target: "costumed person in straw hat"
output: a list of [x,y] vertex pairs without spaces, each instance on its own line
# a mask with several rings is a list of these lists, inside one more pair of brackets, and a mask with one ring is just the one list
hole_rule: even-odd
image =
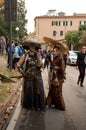
[[50,72],[50,83],[48,95],[46,99],[46,102],[48,106],[50,106],[54,105],[54,107],[61,110],[65,110],[65,105],[62,93],[62,87],[65,77],[65,69],[64,60],[60,50],[60,47],[56,45],[55,46],[53,49],[53,60],[51,61]]
[[45,99],[44,92],[43,83],[42,79],[41,72],[42,63],[41,58],[38,54],[36,50],[36,48],[39,48],[35,42],[35,41],[29,41],[25,44],[23,44],[23,47],[27,48],[29,50],[24,54],[22,55],[24,56],[22,56],[17,64],[17,68],[19,68],[22,64],[23,62],[24,66],[24,71],[23,73],[20,69],[18,70],[22,73],[24,81],[23,86],[22,102],[22,106],[25,108],[32,110],[34,109],[37,110],[43,110],[44,112],[45,108]]

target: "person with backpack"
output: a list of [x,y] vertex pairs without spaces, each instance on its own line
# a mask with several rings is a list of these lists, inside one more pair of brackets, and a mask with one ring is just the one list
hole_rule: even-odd
[[15,43],[15,49],[13,57],[14,58],[13,61],[13,69],[15,70],[17,62],[18,62],[20,58],[23,54],[23,49],[17,44],[19,43]]

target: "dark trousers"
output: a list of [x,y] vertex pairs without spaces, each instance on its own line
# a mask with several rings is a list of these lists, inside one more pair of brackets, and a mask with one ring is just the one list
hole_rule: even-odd
[[13,69],[17,68],[16,67],[16,65],[20,58],[14,58],[13,61]]
[[85,67],[83,66],[79,66],[79,74],[80,72],[78,79],[80,82],[81,80],[81,86],[83,84],[85,75]]

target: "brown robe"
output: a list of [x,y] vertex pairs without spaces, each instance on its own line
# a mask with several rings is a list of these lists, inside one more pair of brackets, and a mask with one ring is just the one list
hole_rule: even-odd
[[65,105],[62,93],[62,87],[65,77],[65,71],[64,67],[65,69],[64,62],[62,55],[61,54],[58,56],[54,57],[54,58],[51,64],[51,69],[49,79],[50,77],[50,83],[48,95],[46,99],[47,105],[52,106],[50,105],[55,105],[55,108],[57,108],[61,110],[65,110]]

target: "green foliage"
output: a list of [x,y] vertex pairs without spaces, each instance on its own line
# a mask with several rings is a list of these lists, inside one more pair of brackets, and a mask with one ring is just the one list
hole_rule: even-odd
[[77,31],[69,31],[68,33],[67,31],[65,38],[67,42],[68,47],[69,46],[73,45],[74,46],[78,46],[79,44],[78,40],[79,42],[79,36]]
[[4,36],[7,37],[9,33],[8,30],[8,26],[6,22],[4,20],[4,3],[0,3],[0,36]]
[[86,31],[86,24],[82,25],[81,24],[78,30],[79,32],[84,31]]
[[65,37],[67,45],[70,47],[72,44],[74,48],[78,48],[82,46],[82,44],[86,45],[86,23],[85,25],[81,25],[78,30],[79,31],[71,31],[67,32]]
[[[17,39],[17,31],[14,29],[17,27],[19,27],[18,35],[19,39],[19,42],[22,42],[23,37],[26,36],[27,36],[26,23],[27,23],[26,14],[27,12],[25,8],[25,0],[18,0],[17,5],[17,15],[18,13],[17,17],[17,21],[16,22],[12,22],[12,39],[16,41]],[[0,16],[1,16],[0,19],[0,35],[2,35],[9,38],[10,36],[10,26],[8,22],[4,21],[4,19],[3,15],[1,15]],[[0,12],[0,14],[2,14],[2,12]]]
[[5,37],[8,36],[8,26],[5,21],[1,18],[0,19],[0,35],[5,36]]
[[82,46],[82,44],[86,45],[86,24],[82,25],[81,25],[78,30],[78,31],[80,38],[79,42]]
[[17,22],[13,23],[13,30],[14,34],[13,35],[15,39],[13,40],[16,40],[17,33],[15,29],[17,27],[19,27],[18,35],[19,39],[19,42],[22,41],[23,37],[26,36],[27,36],[27,31],[25,27],[26,27],[27,21],[26,16],[27,10],[25,8],[25,0],[19,0],[18,3],[17,7],[18,11],[17,9],[18,13],[17,16],[18,14],[17,18]]

